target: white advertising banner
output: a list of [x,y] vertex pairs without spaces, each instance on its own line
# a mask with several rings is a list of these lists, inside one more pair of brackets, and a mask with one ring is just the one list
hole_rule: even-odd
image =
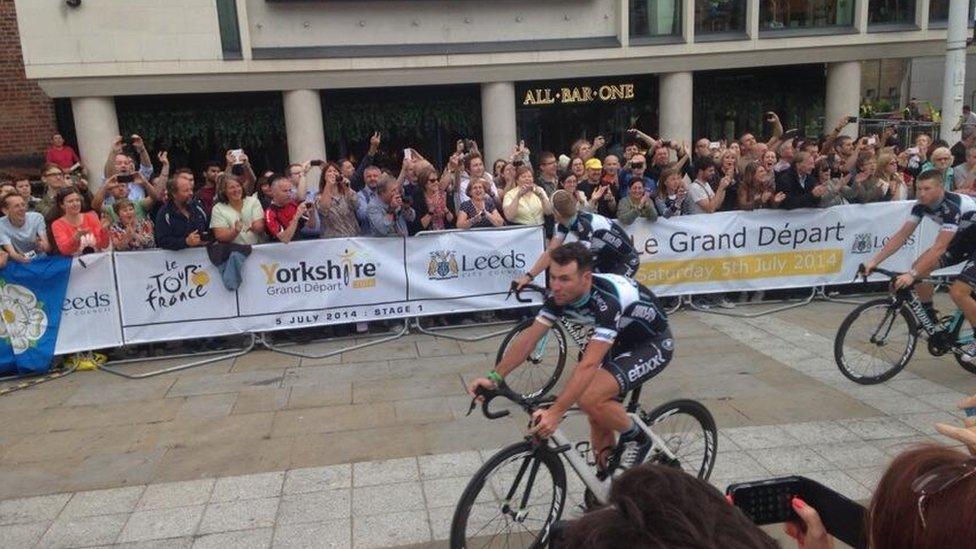
[[115,254],[117,286],[122,313],[121,317],[123,336],[126,343],[151,342],[240,333],[237,294],[224,288],[219,271],[210,261],[204,248],[195,248],[178,251],[157,250],[124,252]]
[[[875,204],[839,206],[827,209],[782,211],[766,210],[745,213],[727,212],[662,219],[652,223],[639,221],[628,228],[641,255],[641,267],[635,278],[660,295],[692,294],[812,286],[849,283],[854,280],[858,264],[872,257],[905,221],[914,202],[888,202]],[[894,270],[907,270],[916,256],[920,236],[917,232],[900,251],[885,262],[885,267]]]
[[239,320],[241,328],[247,331],[265,331],[413,316],[413,310],[408,306],[406,293],[407,283],[404,265],[404,240],[400,238],[353,238],[317,240],[255,246],[244,264],[242,285],[239,289]]
[[62,306],[62,316],[54,354],[64,354],[95,349],[113,348],[122,345],[122,337],[119,313],[118,295],[115,288],[112,254],[108,253],[99,253],[73,259],[67,291]]
[[[408,297],[415,314],[424,315],[457,312],[500,309],[527,306],[513,299],[506,299],[511,283],[532,266],[545,247],[542,226],[531,226],[421,233],[406,240],[406,258],[408,285]],[[527,291],[522,297],[541,303],[539,293]],[[544,276],[540,274],[535,283],[544,285]]]

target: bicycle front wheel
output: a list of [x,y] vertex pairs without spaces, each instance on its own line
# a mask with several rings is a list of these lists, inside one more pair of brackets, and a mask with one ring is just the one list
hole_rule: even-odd
[[[527,360],[506,377],[505,382],[511,389],[526,399],[546,394],[557,382],[563,370],[566,359],[566,336],[558,324],[554,324],[531,352]],[[496,363],[500,362],[517,337],[527,329],[536,319],[528,318],[516,325],[504,338],[497,352]]]
[[717,453],[717,428],[713,417],[706,407],[697,401],[689,400],[676,400],[661,405],[649,412],[641,412],[641,419],[657,435],[663,439],[666,446],[674,458],[669,457],[659,450],[649,454],[648,462],[680,467],[683,471],[700,479],[707,480],[712,471]]
[[907,365],[912,356],[916,346],[918,335],[913,318],[903,306],[897,305],[890,300],[882,298],[861,304],[846,317],[838,329],[834,345],[835,361],[842,374],[856,383],[867,385],[881,383],[891,378]]
[[566,478],[564,466],[556,454],[540,449],[530,442],[523,441],[502,449],[488,460],[477,472],[466,487],[456,508],[451,527],[450,548],[457,549],[470,547],[485,548],[541,548],[548,543],[552,526],[560,517],[565,501]]

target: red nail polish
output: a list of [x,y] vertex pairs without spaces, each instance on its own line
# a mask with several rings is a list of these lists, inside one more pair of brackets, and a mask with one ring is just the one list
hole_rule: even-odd
[[798,497],[793,497],[795,498],[792,498],[791,502],[794,508],[798,509],[802,509],[806,506],[804,502]]
[[733,498],[731,494],[726,494],[725,497],[729,504],[734,504]]

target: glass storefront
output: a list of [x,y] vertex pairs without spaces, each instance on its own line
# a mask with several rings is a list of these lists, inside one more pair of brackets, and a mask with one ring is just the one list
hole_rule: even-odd
[[652,75],[620,76],[564,81],[516,82],[516,114],[518,135],[535,154],[541,151],[566,152],[575,140],[582,138],[592,139],[602,134],[607,141],[606,151],[612,153],[622,148],[625,130],[634,126],[651,135],[656,135],[658,120],[658,96],[657,77]]
[[681,0],[629,0],[629,12],[630,38],[645,38],[663,36],[680,36],[682,32],[681,9]]
[[[950,0],[930,0],[929,9],[929,24],[936,24],[936,26],[944,26],[948,19],[949,8]],[[976,0],[970,0],[969,5],[969,26],[972,27],[973,25],[974,14],[976,14]]]
[[913,0],[869,0],[868,12],[868,19],[869,25],[882,24],[915,24],[916,2]]
[[725,33],[746,33],[746,0],[695,0],[695,36],[702,35]]
[[804,29],[846,26],[853,26],[854,0],[760,0],[760,30],[799,29]]
[[764,112],[773,111],[780,115],[785,129],[798,128],[804,135],[815,136],[822,131],[826,77],[824,64],[814,64],[767,68],[760,67],[745,69],[695,72],[694,77],[694,103],[693,136],[707,137],[713,140],[736,138],[746,132],[754,132],[758,138],[767,139],[772,129],[764,119]]
[[138,134],[144,138],[155,162],[155,152],[167,149],[171,166],[200,169],[205,162],[212,160],[223,162],[227,149],[243,148],[257,171],[268,169],[283,170],[288,161],[281,92],[256,92],[248,93],[165,95],[141,96],[117,96],[115,100],[121,135]]
[[360,159],[367,150],[370,137],[374,131],[381,131],[383,144],[377,164],[396,173],[400,170],[399,151],[407,147],[413,148],[440,169],[454,151],[457,138],[471,138],[481,142],[482,133],[480,88],[478,85],[428,86],[335,90],[321,91],[324,127],[328,158]]

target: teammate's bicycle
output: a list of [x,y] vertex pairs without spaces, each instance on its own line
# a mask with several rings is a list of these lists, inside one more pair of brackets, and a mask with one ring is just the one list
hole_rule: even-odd
[[[518,368],[509,374],[506,382],[510,388],[523,397],[529,399],[545,394],[553,388],[564,370],[567,352],[567,332],[580,351],[578,357],[582,357],[583,350],[593,330],[589,327],[561,317],[559,323],[553,325],[538,343],[525,362]],[[534,323],[535,319],[531,317],[521,321],[506,334],[499,347],[496,357],[496,365],[501,360],[516,337]],[[516,300],[523,303],[531,303],[530,299],[521,297],[520,293],[526,290],[535,291],[545,295],[547,290],[539,285],[529,284],[518,290],[514,281],[508,296],[514,295]]]
[[[497,452],[477,471],[462,494],[452,521],[450,539],[450,548],[483,547],[543,547],[548,543],[553,524],[560,519],[566,502],[567,482],[565,461],[586,488],[584,499],[588,506],[606,503],[614,470],[598,477],[595,458],[587,440],[574,443],[560,427],[546,440],[530,436]],[[676,400],[657,407],[648,413],[642,410],[638,402],[641,386],[630,393],[626,411],[651,439],[653,444],[645,462],[673,466],[706,480],[713,469],[717,448],[717,431],[713,417],[704,405],[692,400]],[[552,405],[553,397],[525,398],[503,383],[493,390],[481,389],[478,394],[483,398],[482,413],[491,420],[509,415],[509,410],[494,412],[488,406],[499,395],[517,404],[530,416],[535,410]],[[566,416],[579,413],[575,407]],[[472,401],[469,415],[477,403]]]
[[[961,360],[961,348],[974,340],[972,329],[968,327],[962,312],[958,309],[951,315],[936,320],[930,317],[914,290],[914,285],[924,281],[918,280],[910,287],[894,291],[891,296],[866,302],[854,309],[842,322],[835,337],[834,356],[841,373],[853,381],[867,385],[881,383],[893,377],[907,365],[915,350],[918,337],[923,334],[927,339],[928,351],[936,357],[951,352],[962,367],[976,374],[976,366]],[[887,276],[893,280],[902,274],[877,267],[874,271]],[[862,264],[858,271],[861,276],[864,270]]]

